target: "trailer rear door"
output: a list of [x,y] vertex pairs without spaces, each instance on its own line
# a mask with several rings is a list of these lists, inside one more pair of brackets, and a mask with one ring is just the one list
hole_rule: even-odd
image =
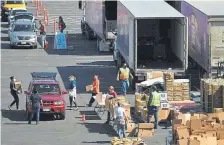
[[217,67],[218,62],[220,61],[224,61],[224,21],[214,21],[210,22],[210,43],[211,53],[210,51],[211,57],[211,67]]

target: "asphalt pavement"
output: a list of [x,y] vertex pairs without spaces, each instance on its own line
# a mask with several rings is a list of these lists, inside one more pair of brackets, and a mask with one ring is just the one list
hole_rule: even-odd
[[[4,22],[1,23],[1,110],[1,128],[2,132],[1,135],[2,145],[82,145],[87,144],[91,145],[110,144],[111,138],[116,135],[114,130],[108,125],[104,124],[106,116],[106,112],[103,116],[95,113],[92,107],[87,107],[85,106],[89,101],[91,94],[85,92],[85,86],[92,83],[94,74],[99,75],[101,92],[106,92],[109,85],[115,86],[117,92],[120,93],[120,85],[116,80],[116,69],[113,62],[113,58],[111,54],[98,52],[96,46],[96,41],[89,41],[81,34],[80,23],[82,11],[78,10],[78,2],[74,1],[44,1],[50,17],[50,24],[47,28],[47,41],[49,41],[49,49],[10,49],[7,36],[8,25]],[[52,120],[51,118],[41,117],[41,121],[39,125],[35,125],[35,121],[32,125],[28,125],[25,119],[25,95],[23,94],[19,95],[20,101],[20,111],[9,111],[7,107],[13,99],[9,91],[10,76],[14,75],[17,79],[22,81],[23,90],[27,90],[31,77],[30,72],[40,72],[58,72],[58,77],[57,78],[65,89],[68,89],[68,76],[71,74],[75,74],[77,81],[78,100],[79,110],[66,110],[66,120]],[[52,50],[54,37],[53,32],[53,22],[55,17],[58,18],[58,16],[62,16],[67,26],[65,31],[68,31],[68,46],[73,47],[73,50]],[[163,129],[158,129],[154,137],[147,139],[150,143],[150,145],[165,145],[165,135],[167,134],[167,130]],[[130,91],[128,98],[133,105],[134,99],[133,92]],[[35,12],[35,9],[32,3],[28,3],[28,10]],[[81,121],[81,114],[85,113],[87,119],[85,122]],[[68,96],[64,95],[65,98],[68,103]]]

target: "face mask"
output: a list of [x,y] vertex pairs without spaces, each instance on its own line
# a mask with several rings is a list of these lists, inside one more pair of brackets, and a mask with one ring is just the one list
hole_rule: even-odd
[[13,81],[16,81],[16,79],[13,79]]

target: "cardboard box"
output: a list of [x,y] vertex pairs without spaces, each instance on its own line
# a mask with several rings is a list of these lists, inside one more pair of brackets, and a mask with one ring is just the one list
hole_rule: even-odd
[[22,92],[22,82],[20,81],[16,81],[15,84],[15,88],[19,91],[17,91],[20,95]]
[[150,137],[154,135],[154,129],[138,129],[138,137],[141,138]]
[[190,122],[190,129],[193,130],[200,130],[202,126],[201,121],[202,120],[196,119],[191,119]]
[[158,113],[158,116],[159,120],[167,120],[170,114],[170,110],[168,109],[160,109]]
[[153,129],[154,128],[154,124],[152,123],[139,123],[138,126],[139,129]]
[[188,139],[180,139],[182,140],[178,140],[177,145],[188,145]]
[[217,140],[217,145],[224,145],[224,139],[220,140]]
[[175,130],[177,131],[177,139],[181,140],[182,139],[188,139],[189,137],[190,136],[188,131],[187,128],[183,128]]
[[163,78],[164,77],[164,73],[160,71],[155,71],[153,72],[147,73],[147,79],[152,79],[159,78]]
[[189,140],[189,144],[187,145],[201,145],[199,140]]
[[87,85],[86,87],[86,91],[89,92],[93,87],[93,85]]

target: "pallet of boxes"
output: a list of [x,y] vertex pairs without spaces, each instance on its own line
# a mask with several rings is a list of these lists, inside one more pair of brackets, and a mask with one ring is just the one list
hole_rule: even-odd
[[201,105],[202,105],[204,110],[208,113],[223,112],[224,104],[224,79],[202,79],[201,82]]
[[223,111],[218,113],[211,113],[207,114],[203,113],[199,114],[194,113],[188,114],[190,113],[183,114],[179,114],[181,115],[179,118],[172,121],[172,140],[170,145],[224,145],[224,115]]
[[108,97],[106,98],[106,102],[105,102],[107,110],[111,113],[112,117],[115,115],[114,112],[115,114],[114,110],[117,106],[116,102],[117,103],[118,101],[125,110],[125,114],[128,119],[126,123],[127,123],[126,134],[126,135],[132,137],[130,136],[134,136],[136,130],[136,126],[135,123],[132,122],[131,117],[131,113],[130,108],[131,110],[131,105],[125,97],[121,96],[116,98],[110,99]]
[[166,92],[167,92],[168,102],[179,101],[190,100],[190,84],[189,79],[174,79],[174,73],[170,72],[165,72],[164,75],[164,80]]

